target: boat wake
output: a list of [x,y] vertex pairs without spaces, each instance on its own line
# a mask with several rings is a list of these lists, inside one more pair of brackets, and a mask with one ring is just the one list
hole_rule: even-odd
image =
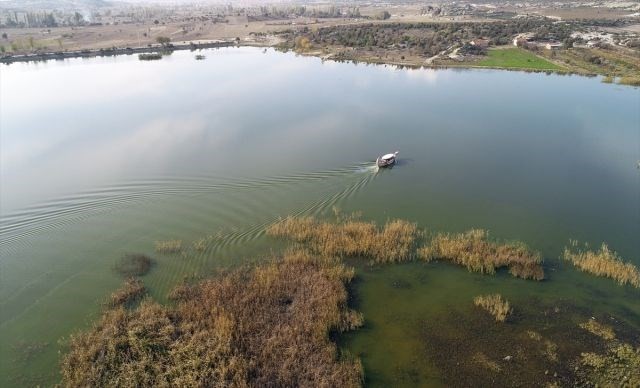
[[[230,205],[237,210],[252,208],[249,217],[260,211],[259,204],[265,200],[262,196],[268,191],[278,191],[289,192],[297,186],[305,186],[317,184],[323,187],[334,187],[338,190],[319,200],[314,201],[307,206],[291,213],[300,215],[305,214],[317,215],[351,197],[361,190],[374,178],[377,167],[369,163],[360,163],[336,169],[257,178],[248,178],[242,179],[217,176],[165,177],[122,183],[59,198],[22,209],[0,217],[0,247],[4,248],[20,246],[31,237],[43,234],[89,218],[143,204],[175,197],[192,197],[213,194],[225,194],[248,193],[242,197],[255,204],[239,203]],[[277,218],[275,214],[271,218],[228,236],[227,242],[241,242],[248,238],[257,238],[265,225]]]

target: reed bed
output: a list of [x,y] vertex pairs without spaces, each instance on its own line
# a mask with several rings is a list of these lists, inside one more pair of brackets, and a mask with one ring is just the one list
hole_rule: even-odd
[[490,239],[488,231],[480,229],[473,229],[466,232],[453,234],[439,233],[432,237],[430,244],[418,249],[418,257],[426,261],[436,260],[446,260],[465,267],[470,271],[490,274],[494,274],[498,268],[507,267],[512,275],[521,278],[539,280],[544,279],[544,272],[541,257],[539,253],[531,251],[525,244],[518,242],[499,243]]
[[373,222],[362,221],[350,217],[338,219],[336,223],[323,222],[311,217],[288,217],[268,226],[267,234],[274,237],[285,238],[304,244],[315,253],[327,257],[363,257],[372,259],[375,263],[385,263],[400,262],[410,260],[415,256],[415,245],[420,233],[416,224],[401,220],[388,221],[381,229]]
[[504,300],[500,294],[491,294],[489,295],[481,295],[474,298],[474,305],[482,308],[494,316],[495,320],[498,322],[504,322],[507,318],[512,312],[512,310],[508,301]]
[[163,240],[154,242],[155,251],[159,253],[170,254],[176,254],[182,252],[183,248],[183,244],[182,240],[176,240]]
[[620,258],[616,252],[611,250],[604,242],[599,250],[593,251],[588,249],[588,245],[580,246],[576,240],[570,240],[569,246],[564,248],[563,258],[571,263],[583,272],[587,272],[597,276],[610,278],[615,280],[618,284],[623,285],[628,284],[640,289],[640,271],[636,266],[629,262],[625,262]]
[[330,340],[330,332],[354,329],[362,324],[362,315],[348,308],[346,284],[351,281],[355,272],[334,260],[318,258],[304,252],[292,251],[279,261],[254,268],[241,268],[195,284],[183,284],[179,292],[173,294],[175,302],[169,306],[163,306],[147,298],[136,309],[126,309],[120,306],[105,310],[101,319],[88,330],[69,337],[69,350],[62,360],[62,385],[67,386],[220,386],[231,387],[296,386],[353,387],[362,385],[363,370],[359,361],[338,354],[337,345]]
[[139,300],[146,294],[146,289],[141,280],[134,278],[129,278],[124,282],[123,286],[112,294],[108,299],[105,304],[111,308],[130,305]]
[[114,266],[114,270],[122,276],[127,278],[137,276],[143,276],[150,270],[153,263],[152,259],[148,256],[143,254],[129,253],[124,255],[118,260]]

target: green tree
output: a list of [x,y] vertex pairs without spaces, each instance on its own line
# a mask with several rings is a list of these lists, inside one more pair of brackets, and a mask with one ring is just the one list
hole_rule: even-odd
[[386,20],[390,18],[391,16],[389,12],[385,10],[380,12],[376,15],[376,18],[382,20]]
[[164,46],[168,45],[170,42],[170,38],[168,37],[162,36],[158,36],[156,39],[157,42]]
[[43,25],[46,27],[56,27],[57,25],[57,23],[53,15],[53,13],[50,13],[46,14],[43,21]]

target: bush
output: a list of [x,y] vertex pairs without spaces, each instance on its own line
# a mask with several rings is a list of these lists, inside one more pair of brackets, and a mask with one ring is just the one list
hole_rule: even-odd
[[171,40],[169,39],[171,38],[163,36],[159,36],[157,37],[156,38],[156,42],[164,46],[169,44]]

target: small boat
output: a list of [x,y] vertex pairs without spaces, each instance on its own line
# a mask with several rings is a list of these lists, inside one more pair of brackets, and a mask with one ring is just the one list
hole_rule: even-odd
[[386,167],[391,166],[395,164],[398,153],[398,151],[396,151],[396,152],[388,154],[382,156],[377,158],[376,163],[377,167]]

